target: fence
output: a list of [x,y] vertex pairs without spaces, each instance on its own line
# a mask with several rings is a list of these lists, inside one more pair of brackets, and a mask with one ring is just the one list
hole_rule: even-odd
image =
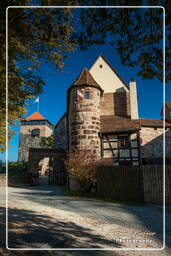
[[[144,166],[142,167],[143,173],[143,177],[144,197],[144,201],[150,203],[159,203],[159,204],[163,203],[163,186],[164,182],[163,171],[163,166],[161,165],[158,165],[154,166]],[[166,203],[167,205],[171,205],[171,167],[169,164],[165,169],[165,195]]]
[[[159,204],[163,203],[163,165],[152,165],[150,166],[135,167],[129,166],[116,167],[112,166],[99,166],[97,174],[97,192],[100,197],[107,198],[115,200],[146,202],[151,203],[159,203]],[[165,196],[166,194],[166,204],[171,206],[171,166],[166,166],[165,171],[166,169],[166,181],[165,185],[166,191]]]
[[134,201],[143,201],[143,187],[142,176],[142,172],[138,167],[124,166],[120,167],[108,166],[101,166],[98,168],[97,177],[97,191],[98,195],[104,198],[107,198],[115,200]]

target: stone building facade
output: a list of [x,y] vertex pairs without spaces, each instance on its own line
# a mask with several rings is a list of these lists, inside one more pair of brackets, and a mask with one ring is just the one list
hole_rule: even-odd
[[163,155],[163,135],[165,132],[166,138],[166,157],[170,157],[171,147],[171,116],[168,110],[171,106],[167,103],[166,112],[167,119],[165,123],[166,130],[163,129],[163,121],[159,119],[147,119],[139,118],[136,84],[135,80],[130,81],[129,85],[125,83],[116,71],[106,59],[101,54],[88,71],[88,69],[84,69],[69,88],[67,94],[67,111],[63,117],[59,120],[55,127],[55,138],[56,142],[55,147],[60,148],[67,149],[68,153],[77,153],[81,151],[89,151],[95,154],[96,160],[101,159],[112,160],[114,165],[138,165],[144,163],[146,159],[162,159]]
[[[105,58],[101,54],[90,68],[91,69],[84,68],[80,74],[71,85],[68,89],[67,94],[67,101],[66,112],[57,123],[54,129],[55,145],[55,149],[64,149],[67,153],[92,152],[95,161],[102,159],[106,161],[112,161],[114,165],[138,165],[156,161],[157,159],[162,161],[163,153],[163,134],[165,134],[166,140],[166,146],[165,151],[167,159],[171,157],[171,103],[166,103],[165,112],[166,116],[165,129],[163,128],[164,122],[159,119],[151,119],[139,118],[136,82],[132,79],[129,84],[126,84],[117,72]],[[43,118],[39,113],[35,113],[21,122],[19,154],[19,160],[28,160],[28,152],[30,147],[39,148],[41,137],[47,137],[51,135],[53,130],[52,126],[48,120]]]
[[51,136],[53,131],[53,127],[51,123],[46,119],[38,112],[35,112],[30,116],[25,119],[21,120],[20,134],[19,145],[18,160],[21,161],[28,161],[29,157],[29,149],[32,148],[38,148],[42,147],[41,144],[41,139],[44,138]]

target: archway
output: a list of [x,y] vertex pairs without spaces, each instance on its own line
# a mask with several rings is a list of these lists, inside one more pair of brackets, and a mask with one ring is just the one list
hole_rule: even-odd
[[64,160],[66,156],[66,152],[64,150],[56,149],[33,148],[32,148],[30,148],[29,153],[28,171],[33,175],[37,175],[39,178],[38,184],[43,185],[48,185],[46,184],[53,185],[66,185],[67,177],[66,171],[64,165]]

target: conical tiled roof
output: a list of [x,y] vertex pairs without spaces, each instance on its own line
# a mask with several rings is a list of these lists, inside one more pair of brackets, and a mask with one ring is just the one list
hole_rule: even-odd
[[95,87],[100,89],[102,93],[103,91],[103,89],[101,87],[94,79],[87,68],[84,68],[82,72],[80,74],[76,79],[70,88],[72,87],[79,86],[84,86],[82,85],[86,86],[84,85]]
[[25,119],[25,120],[29,121],[30,120],[47,120],[38,112],[36,112],[34,113]]

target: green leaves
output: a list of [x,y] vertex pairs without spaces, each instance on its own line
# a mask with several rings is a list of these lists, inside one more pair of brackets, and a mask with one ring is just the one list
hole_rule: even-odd
[[[162,81],[163,79],[163,17],[164,13],[162,8],[100,8],[90,9],[81,9],[80,14],[80,19],[82,27],[76,35],[81,50],[86,50],[90,45],[106,43],[107,42],[117,49],[121,59],[121,64],[129,66],[136,66],[139,68],[138,75],[143,79],[150,79],[157,78]],[[171,28],[171,1],[154,1],[153,5],[164,6],[166,10],[166,81],[169,81],[171,77],[170,65],[171,53],[171,38],[170,34]],[[128,5],[127,1],[123,0],[122,3],[119,1],[106,1],[108,0],[102,2],[104,6],[109,4],[114,6],[118,5]],[[132,5],[144,6],[144,1],[136,0],[131,2]],[[93,1],[93,5],[100,5],[100,1]],[[80,3],[87,4],[84,0]]]
[[[9,8],[8,11],[8,86],[8,104],[9,132],[10,130],[10,126],[17,120],[23,117],[25,111],[26,103],[33,97],[38,95],[43,92],[43,86],[45,85],[39,73],[39,67],[42,61],[54,63],[57,69],[62,69],[64,64],[64,60],[68,55],[74,49],[75,45],[71,39],[71,34],[73,31],[71,9],[62,8],[53,8],[45,9],[37,8],[33,9],[23,8]],[[0,48],[0,52],[3,62],[0,66],[1,73],[0,74],[0,91],[1,95],[0,102],[0,145],[1,143],[0,150],[5,150],[5,120],[6,106],[5,83],[5,45]],[[0,30],[0,38],[5,40],[5,10],[8,6],[7,0],[1,3],[1,9],[3,9],[2,19],[3,21]],[[10,6],[20,5],[18,1],[14,0],[10,2]],[[32,1],[24,0],[21,5],[29,5]],[[44,1],[40,1],[40,3],[44,4]]]

